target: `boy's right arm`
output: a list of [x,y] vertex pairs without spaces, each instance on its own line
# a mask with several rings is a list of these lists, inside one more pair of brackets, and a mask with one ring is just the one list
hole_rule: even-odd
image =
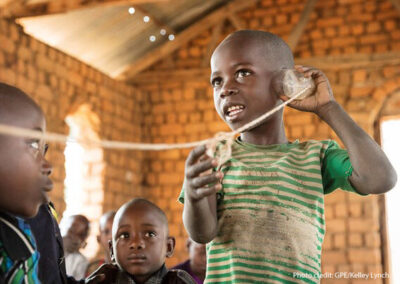
[[189,234],[191,239],[199,243],[206,243],[212,240],[216,235],[217,231],[216,192],[222,188],[221,182],[223,175],[220,171],[209,173],[209,171],[217,165],[217,161],[205,155],[206,150],[206,146],[199,146],[191,151],[186,161],[185,172],[185,178],[183,186],[184,192],[184,201],[183,220],[185,227]]

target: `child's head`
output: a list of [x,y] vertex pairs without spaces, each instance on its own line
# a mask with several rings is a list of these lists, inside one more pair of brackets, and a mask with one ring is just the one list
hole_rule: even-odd
[[133,199],[122,206],[117,212],[113,223],[112,236],[112,255],[120,269],[130,274],[137,283],[143,283],[155,272],[161,268],[165,261],[165,258],[172,255],[175,243],[175,239],[169,236],[167,218],[162,210],[154,204],[147,200],[143,199]]
[[198,270],[206,270],[206,246],[207,245],[198,243],[189,238],[188,239],[186,245],[189,253],[189,257],[191,266]]
[[109,242],[112,238],[112,226],[116,211],[110,211],[105,213],[101,216],[99,223],[99,235],[97,236],[97,240],[100,245],[106,254],[107,256],[108,262],[110,259]]
[[[242,30],[233,33],[223,40],[215,50],[211,59],[211,83],[214,89],[214,101],[217,112],[221,117],[232,129],[236,129],[265,113],[279,103],[278,95],[273,90],[271,81],[276,72],[284,68],[294,68],[294,63],[293,56],[289,47],[282,39],[275,35],[267,32],[250,30]],[[282,119],[282,111],[269,119]]]
[[85,216],[81,215],[72,215],[67,217],[61,221],[60,225],[61,233],[63,237],[64,248],[66,252],[72,253],[73,252],[78,252],[82,248],[86,247],[86,240],[88,236],[89,232],[89,228],[90,222]]
[[[47,149],[45,142],[39,139],[26,138],[4,135],[0,135],[0,211],[7,212],[19,216],[28,218],[36,215],[41,204],[49,201],[47,194],[53,187],[52,181],[49,178],[52,168],[50,164],[44,157]],[[46,124],[44,114],[38,105],[22,91],[16,88],[0,82],[0,124],[3,124],[45,132],[46,128]]]

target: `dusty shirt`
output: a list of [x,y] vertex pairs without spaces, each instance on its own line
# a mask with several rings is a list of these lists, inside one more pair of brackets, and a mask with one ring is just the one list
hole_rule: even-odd
[[[221,169],[224,173],[223,188],[217,195],[218,234],[207,246],[207,274],[205,283],[241,283],[245,282],[268,283],[319,283],[321,257],[321,247],[325,232],[324,209],[324,195],[338,188],[350,191],[354,191],[348,180],[352,170],[347,151],[340,149],[335,141],[310,141],[302,143],[296,142],[288,144],[261,146],[235,141],[232,150],[232,157]],[[184,197],[182,192],[179,199],[182,203]]]

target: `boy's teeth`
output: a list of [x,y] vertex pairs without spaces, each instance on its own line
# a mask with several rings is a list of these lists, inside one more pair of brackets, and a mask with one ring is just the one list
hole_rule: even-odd
[[243,108],[243,106],[233,106],[228,108],[228,112],[230,112],[234,110],[238,110]]
[[241,112],[244,107],[240,105],[235,105],[237,106],[232,106],[228,108],[227,113],[230,116],[234,115]]

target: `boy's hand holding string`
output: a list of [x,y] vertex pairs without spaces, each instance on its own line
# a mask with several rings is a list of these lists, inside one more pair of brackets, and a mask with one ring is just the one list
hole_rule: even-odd
[[[353,169],[352,174],[349,179],[353,187],[361,194],[375,194],[384,193],[391,189],[396,182],[396,174],[394,169],[384,153],[377,143],[355,123],[352,119],[336,101],[333,96],[329,82],[325,75],[321,71],[311,67],[296,66],[297,71],[303,73],[305,77],[312,77],[316,86],[316,90],[314,94],[301,100],[296,100],[288,105],[302,111],[312,112],[317,115],[332,128],[345,145],[348,151]],[[285,102],[289,98],[283,95],[279,97]]]

